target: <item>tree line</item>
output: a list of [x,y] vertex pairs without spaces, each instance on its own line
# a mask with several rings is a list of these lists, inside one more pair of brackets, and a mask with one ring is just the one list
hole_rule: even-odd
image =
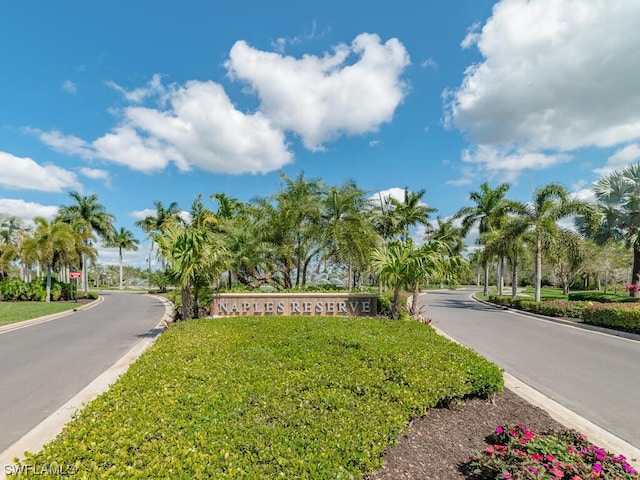
[[[201,299],[214,288],[283,289],[303,288],[312,277],[324,276],[325,281],[356,289],[368,284],[393,289],[393,316],[398,316],[399,290],[417,291],[426,283],[454,284],[471,280],[473,269],[483,271],[485,294],[493,277],[501,295],[506,282],[511,284],[511,294],[515,296],[522,266],[531,266],[536,301],[539,297],[545,271],[551,271],[556,282],[567,290],[577,278],[593,277],[606,285],[628,267],[630,250],[632,265],[629,283],[637,286],[640,276],[640,164],[602,177],[593,187],[595,203],[573,199],[564,187],[553,183],[535,190],[529,202],[508,199],[509,184],[502,184],[493,189],[485,183],[469,195],[470,204],[448,219],[430,217],[437,212],[423,201],[425,191],[412,192],[405,188],[403,199],[370,194],[351,181],[335,186],[325,184],[321,179],[307,179],[302,172],[293,179],[281,173],[281,185],[273,195],[244,202],[223,193],[213,193],[206,202],[202,194],[196,196],[186,215],[175,202],[166,206],[156,200],[154,213],[136,223],[152,242],[152,248],[161,261],[163,278],[180,290],[183,319],[198,315]],[[121,273],[123,251],[136,250],[139,242],[130,230],[114,228],[114,218],[93,194],[86,197],[71,191],[72,205],[61,206],[54,221],[37,216],[31,229],[18,219],[7,215],[0,217],[0,278],[13,273],[26,278],[30,274],[50,276],[81,268],[87,294],[87,265],[97,259],[96,242],[119,249]],[[465,253],[464,239],[475,226],[480,233],[472,254]],[[425,234],[414,241],[410,233],[421,225]],[[417,303],[412,306],[412,314],[419,316]],[[575,224],[572,229],[565,222],[570,218]]]

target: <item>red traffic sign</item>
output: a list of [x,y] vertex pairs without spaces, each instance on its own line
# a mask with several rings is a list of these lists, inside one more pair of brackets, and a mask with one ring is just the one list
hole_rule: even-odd
[[69,278],[72,279],[78,279],[82,277],[81,272],[70,272],[69,274]]

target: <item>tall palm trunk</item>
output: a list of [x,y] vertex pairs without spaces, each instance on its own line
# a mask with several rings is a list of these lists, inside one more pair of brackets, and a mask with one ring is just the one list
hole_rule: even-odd
[[497,266],[497,279],[498,295],[503,295],[504,281],[504,257],[500,256]]
[[123,290],[123,259],[122,248],[120,248],[119,251],[119,289]]
[[535,296],[534,300],[539,303],[541,299],[541,288],[542,266],[542,249],[541,240],[537,238],[536,243],[536,249],[535,256],[536,254],[535,275]]
[[484,264],[484,279],[483,294],[488,297],[489,277],[489,262],[487,259]]
[[518,276],[518,261],[517,256],[513,258],[512,281],[512,298],[516,298],[517,294]]
[[46,301],[48,304],[51,300],[51,281],[52,269],[52,265],[47,265],[46,289]]

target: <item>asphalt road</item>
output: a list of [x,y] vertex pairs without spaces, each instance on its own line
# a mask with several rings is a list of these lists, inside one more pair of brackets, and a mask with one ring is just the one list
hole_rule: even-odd
[[474,289],[465,289],[454,291],[431,291],[421,296],[421,303],[426,305],[423,315],[432,319],[432,324],[462,344],[474,350],[520,380],[564,406],[634,446],[640,449],[640,341],[627,339],[530,317],[478,303],[469,298]]
[[103,302],[95,307],[44,323],[0,334],[0,453],[60,407],[110,367],[156,326],[164,314],[164,306],[158,299],[143,294],[112,292],[105,292]]

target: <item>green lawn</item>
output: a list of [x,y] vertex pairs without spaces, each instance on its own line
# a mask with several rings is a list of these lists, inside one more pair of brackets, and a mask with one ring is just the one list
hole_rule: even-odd
[[[406,429],[409,421],[431,408],[468,396],[489,396],[502,389],[502,371],[474,352],[437,335],[433,329],[418,322],[320,317],[247,317],[226,319],[188,321],[172,325],[111,389],[86,407],[73,423],[40,453],[28,458],[24,464],[69,466],[75,478],[268,479],[357,479],[382,466],[381,454]],[[17,478],[38,478],[28,471]]]
[[78,307],[82,304],[67,302],[53,302],[49,303],[43,302],[10,302],[0,301],[0,326],[21,321],[61,312],[73,309]]
[[[542,301],[549,300],[566,300],[568,299],[567,295],[564,295],[561,288],[549,287],[542,287],[540,293]],[[527,287],[523,289],[523,293],[532,297],[532,299],[535,295],[535,291],[534,287]]]

